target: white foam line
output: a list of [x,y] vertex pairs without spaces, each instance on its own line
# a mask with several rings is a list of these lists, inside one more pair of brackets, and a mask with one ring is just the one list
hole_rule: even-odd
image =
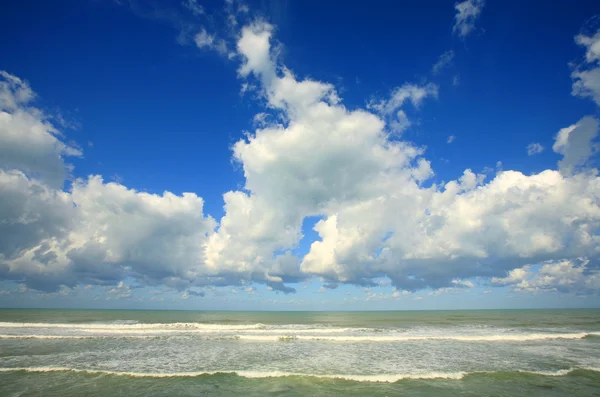
[[306,333],[315,334],[341,334],[349,331],[372,332],[376,330],[365,328],[345,328],[331,327],[317,328],[305,327],[301,325],[291,325],[281,326],[273,325],[268,327],[262,324],[240,325],[227,325],[192,323],[167,323],[145,324],[80,324],[44,323],[22,323],[0,322],[0,329],[33,329],[37,328],[56,329],[71,329],[91,333],[95,332],[110,333],[213,333],[231,332],[246,333],[258,332],[266,334]]
[[69,372],[95,374],[102,374],[120,376],[143,377],[163,378],[176,377],[195,377],[205,375],[228,374],[234,374],[241,377],[255,379],[290,377],[294,376],[303,377],[311,377],[333,379],[342,379],[363,382],[381,382],[392,383],[404,379],[461,379],[468,373],[464,372],[450,373],[442,373],[436,372],[416,374],[392,375],[348,375],[326,374],[312,374],[274,371],[267,372],[251,371],[209,371],[187,372],[159,373],[120,372],[104,370],[82,369],[78,369],[63,367],[20,367],[18,368],[0,368],[0,372],[11,372],[15,371],[36,372]]
[[314,341],[353,342],[393,342],[416,341],[442,341],[446,340],[463,341],[512,341],[516,342],[553,339],[581,339],[589,335],[586,333],[564,333],[542,334],[503,335],[459,335],[437,336],[404,336],[400,335],[380,336],[333,336],[317,335],[319,336],[303,335],[237,335],[236,338],[241,340],[264,341],[308,340]]
[[157,335],[121,335],[117,336],[107,335],[8,335],[0,334],[0,340],[3,339],[88,339],[109,338],[113,339],[117,338],[136,339],[153,339],[160,338],[163,336]]
[[[449,373],[437,372],[406,374],[395,375],[391,374],[381,375],[348,375],[326,374],[315,374],[295,373],[275,371],[268,372],[248,371],[209,371],[187,372],[159,373],[127,372],[121,372],[105,370],[83,369],[79,369],[64,367],[16,367],[14,368],[0,368],[0,372],[11,372],[22,371],[35,373],[52,372],[68,372],[94,374],[101,374],[119,376],[142,377],[162,378],[179,377],[195,377],[205,375],[228,374],[233,374],[247,378],[273,378],[297,376],[336,379],[342,379],[363,382],[383,382],[392,383],[404,379],[446,379],[459,380],[463,378],[467,375],[476,374],[489,374],[497,372],[515,372],[526,373],[544,376],[564,376],[579,369],[576,368],[559,370],[554,372],[521,370],[511,371],[506,370],[498,371],[482,371]],[[600,368],[581,368],[580,369],[600,372]]]
[[555,377],[559,376],[563,376],[567,375],[575,370],[576,369],[570,368],[572,369],[564,369],[553,372],[549,371],[537,371],[519,370],[516,372],[524,373],[540,375],[547,376]]
[[105,329],[126,330],[173,329],[199,329],[219,331],[223,331],[230,330],[234,331],[241,330],[249,330],[264,329],[266,326],[262,324],[250,324],[238,325],[216,324],[192,323],[152,323],[130,324],[121,324],[123,323],[113,324],[109,323],[103,324],[77,323],[76,324],[62,323],[28,323],[6,322],[0,322],[0,328],[59,328],[82,329]]
[[0,339],[90,339],[95,337],[93,336],[89,336],[67,335],[0,335]]
[[331,330],[327,329],[284,329],[286,328],[265,330],[259,329],[236,330],[228,329],[219,330],[201,329],[124,329],[96,328],[76,328],[77,331],[91,333],[98,332],[114,334],[157,334],[166,333],[173,334],[177,333],[186,334],[213,334],[217,333],[221,334],[226,333],[234,333],[247,334],[258,333],[267,335],[288,334],[327,334],[331,333],[336,334],[347,332],[350,329],[335,329]]

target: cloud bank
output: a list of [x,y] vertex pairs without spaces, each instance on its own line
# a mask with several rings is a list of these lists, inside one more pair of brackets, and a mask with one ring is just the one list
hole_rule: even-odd
[[[596,262],[600,248],[600,180],[589,159],[595,152],[599,121],[590,115],[557,133],[553,149],[561,158],[556,167],[529,176],[517,171],[499,171],[492,177],[466,169],[458,179],[441,184],[430,183],[434,172],[423,148],[399,138],[397,133],[411,126],[404,110],[407,103],[416,109],[438,96],[438,87],[434,83],[418,84],[407,83],[391,91],[389,97],[370,102],[364,109],[346,109],[333,84],[295,76],[278,58],[273,26],[260,19],[242,27],[236,39],[234,59],[241,60],[237,73],[243,84],[254,85],[265,106],[257,128],[232,146],[232,159],[240,165],[245,177],[244,188],[223,194],[225,215],[218,221],[203,212],[204,200],[194,193],[156,195],[130,189],[119,183],[107,183],[98,175],[74,180],[66,190],[62,186],[73,170],[66,158],[84,155],[80,149],[67,143],[45,112],[33,106],[35,96],[28,83],[3,71],[0,77],[0,202],[0,278],[22,282],[29,287],[47,292],[83,284],[114,286],[117,293],[126,287],[121,281],[132,278],[139,286],[164,286],[186,292],[185,297],[203,295],[189,288],[260,283],[285,293],[294,292],[293,283],[320,276],[329,290],[341,284],[376,285],[375,278],[387,277],[398,290],[471,288],[474,276],[489,280],[494,285],[511,285],[520,290],[546,290],[598,292],[600,286],[590,264]],[[457,5],[457,33],[465,37],[484,3],[468,1]],[[306,219],[317,219],[312,226],[319,237],[303,257],[293,253],[303,239],[302,226]],[[196,37],[197,46],[218,50],[219,40],[202,29]],[[588,59],[597,60],[595,45],[585,38]],[[530,273],[531,265],[545,263],[538,273]]]

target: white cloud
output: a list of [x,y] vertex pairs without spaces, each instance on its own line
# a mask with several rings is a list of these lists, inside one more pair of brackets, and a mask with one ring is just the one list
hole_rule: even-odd
[[453,59],[455,54],[453,50],[448,50],[441,55],[438,60],[434,65],[432,69],[432,73],[435,75],[439,74],[443,69],[451,65]]
[[537,143],[531,143],[526,147],[528,156],[532,156],[543,152],[544,148],[541,144]]
[[463,39],[467,37],[475,28],[475,24],[482,11],[484,4],[484,0],[467,0],[454,5],[457,13],[455,17],[455,23],[453,27],[453,32]]
[[[69,191],[62,191],[59,176],[65,176],[69,166],[62,161],[62,155],[82,153],[61,142],[62,136],[42,112],[29,105],[34,95],[25,82],[3,72],[4,80],[0,86],[1,99],[0,106],[0,140],[14,156],[0,163],[0,277],[14,280],[25,279],[28,285],[41,290],[55,290],[62,284],[74,287],[77,283],[115,285],[128,276],[142,284],[153,285],[163,284],[180,289],[188,285],[219,282],[208,277],[230,277],[205,267],[203,244],[216,225],[213,219],[203,215],[203,200],[191,192],[178,196],[168,192],[158,195],[139,192],[117,183],[104,183],[100,175],[74,181]],[[35,167],[44,167],[53,171],[50,175]]]
[[403,108],[407,102],[410,102],[415,109],[418,109],[424,100],[429,97],[438,98],[438,86],[432,83],[421,86],[407,83],[399,87],[395,88],[392,92],[389,98],[376,101],[372,101],[368,104],[367,108],[380,114],[388,123],[388,128],[392,131],[397,132],[401,132],[409,128],[412,124]]
[[123,281],[119,281],[117,285],[114,287],[108,287],[106,293],[112,296],[110,298],[117,299],[130,298],[132,295],[132,289],[130,285],[126,285]]
[[447,143],[449,144],[454,142],[455,138],[455,136],[454,135],[450,135],[447,139]]
[[244,61],[239,70],[240,75],[244,77],[252,73],[262,78],[267,81],[272,78],[275,72],[275,67],[271,55],[271,47],[270,42],[273,26],[265,22],[257,21],[251,25],[246,26],[242,29],[241,36],[237,43],[238,52],[244,57]]
[[[230,262],[242,267],[256,268],[258,262],[266,269],[265,278],[285,281],[286,275],[273,253],[295,248],[300,240],[302,220],[308,216],[322,216],[314,227],[321,239],[312,243],[309,253],[300,260],[300,270],[290,254],[287,270],[290,278],[317,275],[332,281],[370,285],[374,276],[387,275],[397,287],[405,289],[455,287],[455,277],[496,276],[524,262],[586,254],[593,255],[597,246],[594,228],[599,224],[597,206],[587,199],[596,195],[598,187],[595,176],[583,175],[565,176],[551,170],[529,176],[515,171],[501,171],[491,183],[483,184],[485,176],[466,170],[463,176],[442,186],[421,187],[421,183],[433,174],[429,162],[421,157],[424,151],[405,142],[388,139],[384,120],[362,110],[349,111],[331,97],[337,97],[331,85],[311,80],[299,80],[269,52],[272,28],[254,26],[243,30],[241,42],[255,45],[237,45],[245,59],[240,76],[248,77],[252,74],[258,78],[269,106],[284,113],[285,124],[260,129],[234,145],[234,157],[243,166],[247,192],[230,192],[225,195],[226,211],[219,230],[209,241],[210,259],[216,263]],[[370,104],[370,108],[385,116],[395,112],[409,100],[417,107],[425,97],[435,95],[438,88],[432,85],[423,87],[407,84],[395,90],[388,100]]]
[[213,35],[208,34],[206,30],[202,29],[195,37],[195,42],[196,44],[199,48],[208,47],[212,46],[214,42],[215,38]]
[[398,109],[402,107],[409,100],[415,108],[419,107],[425,98],[430,97],[437,98],[438,94],[438,87],[432,83],[422,86],[407,83],[402,86],[395,88],[388,99],[370,103],[369,107],[384,115],[389,115],[394,113]]
[[586,49],[585,60],[582,64],[575,68],[571,76],[573,80],[572,94],[576,96],[585,97],[591,97],[600,107],[600,28],[594,34],[590,35],[580,34],[575,37],[575,42]]
[[0,81],[0,105],[3,111],[14,111],[20,109],[21,106],[28,105],[36,96],[27,83],[19,78],[4,71],[0,71],[0,77],[2,77],[2,81]]
[[75,146],[64,143],[60,133],[51,122],[50,118],[41,111],[30,105],[35,96],[27,83],[18,78],[0,70],[0,168],[7,169],[18,169],[31,176],[38,178],[55,187],[61,186],[70,169],[69,165],[65,162],[65,158],[71,156],[79,157],[83,153]]
[[413,293],[410,291],[405,290],[399,291],[400,290],[395,290],[392,295],[395,299],[396,298],[403,296],[411,295]]
[[456,285],[457,288],[474,288],[475,285],[470,281],[468,280],[462,280],[454,279],[456,280],[452,280],[452,284]]
[[210,34],[203,28],[201,31],[194,36],[194,41],[198,48],[214,50],[215,51],[222,55],[228,54],[228,49],[225,40],[216,38],[214,35]]
[[590,159],[598,150],[598,144],[595,140],[599,131],[599,124],[597,119],[591,116],[586,116],[576,123],[559,131],[556,137],[553,147],[553,151],[562,155],[563,157],[559,162],[559,168],[562,173],[569,175],[578,172],[588,164]]
[[590,97],[600,106],[600,68],[598,67],[590,70],[577,70],[572,73],[572,77],[574,80],[572,93],[576,96],[586,97]]
[[527,292],[533,292],[554,291],[566,293],[587,294],[596,294],[600,292],[600,272],[596,269],[590,269],[588,266],[590,261],[586,259],[573,259],[547,263],[543,265],[540,269],[536,271],[532,270],[531,266],[527,266],[510,271],[506,277],[502,278],[493,278],[492,283],[498,285],[507,285],[516,291]]
[[501,278],[499,277],[494,277],[491,282],[498,285],[510,285],[517,284],[534,275],[534,273],[529,270],[530,266],[528,265],[521,268],[513,269],[507,273],[506,277]]
[[204,256],[202,245],[215,225],[211,217],[203,217],[203,200],[190,192],[177,196],[169,192],[159,195],[137,192],[117,183],[105,183],[97,176],[75,182],[70,192],[55,190],[17,171],[0,171],[0,194],[4,203],[0,208],[3,221],[0,225],[2,240],[0,262],[4,267],[3,276],[14,279],[25,277],[29,283],[39,289],[51,289],[61,284],[72,286],[80,282],[103,284],[114,284],[127,275],[144,284],[152,285],[163,284],[180,289],[189,284],[201,282],[201,276],[218,275],[203,268]]
[[586,62],[591,63],[596,61],[600,61],[600,29],[590,36],[584,34],[580,34],[575,37],[575,42],[580,45],[586,47]]

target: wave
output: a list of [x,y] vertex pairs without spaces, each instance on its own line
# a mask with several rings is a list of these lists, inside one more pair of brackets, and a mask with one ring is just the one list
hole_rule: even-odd
[[64,367],[16,367],[12,368],[0,368],[0,372],[29,372],[33,373],[56,372],[65,372],[82,373],[95,375],[97,374],[146,378],[160,378],[189,377],[210,376],[223,374],[235,375],[246,378],[254,379],[292,377],[308,377],[330,379],[340,379],[361,382],[377,382],[392,383],[410,379],[415,380],[440,379],[459,380],[470,375],[515,372],[543,376],[566,376],[575,371],[583,370],[600,372],[600,368],[590,367],[564,369],[553,371],[516,370],[488,371],[456,372],[447,373],[443,372],[432,372],[397,374],[369,375],[337,374],[313,374],[272,371],[212,371],[151,373],[139,372],[124,372],[95,369],[80,369]]
[[18,335],[12,334],[0,334],[0,340],[5,339],[47,339],[51,340],[54,339],[60,340],[61,339],[161,339],[173,337],[172,335],[167,336],[155,335],[120,335],[116,336],[108,335],[59,335],[25,334]]
[[0,339],[88,339],[95,338],[95,336],[91,336],[69,335],[0,335]]
[[422,336],[390,335],[350,336],[309,335],[236,335],[232,337],[238,340],[261,341],[307,340],[312,341],[353,342],[394,342],[417,341],[444,341],[448,340],[455,341],[473,342],[481,341],[488,342],[501,341],[499,342],[508,341],[516,342],[555,339],[582,339],[592,334],[583,332],[581,333],[547,333],[507,335],[454,335]]
[[166,329],[170,330],[175,329],[181,329],[188,330],[193,329],[213,331],[227,331],[250,330],[258,330],[267,328],[262,324],[242,324],[238,325],[218,324],[196,323],[134,323],[122,322],[100,323],[29,323],[7,322],[0,322],[0,328],[65,328],[74,329],[129,330],[145,330]]
[[28,323],[0,322],[0,329],[65,329],[89,333],[99,332],[107,334],[117,334],[126,333],[130,334],[161,333],[198,333],[202,334],[219,333],[247,333],[258,332],[266,334],[297,333],[326,334],[337,334],[349,332],[381,332],[380,330],[368,328],[316,327],[298,324],[280,325],[249,324],[239,325],[217,324],[193,323],[127,323],[123,322],[115,323],[79,323],[75,324],[55,323]]
[[[521,342],[560,339],[574,340],[586,338],[590,336],[600,336],[600,333],[583,333],[545,333],[508,335],[504,334],[488,335],[472,335],[420,336],[398,335],[363,335],[359,336],[347,335],[342,336],[330,335],[262,334],[222,334],[211,337],[204,337],[205,340],[227,340],[265,342],[321,341],[330,342],[385,342],[389,343],[400,342],[435,341],[482,342]],[[171,338],[191,335],[169,335],[135,334],[111,333],[106,334],[88,335],[55,335],[33,334],[0,334],[0,339],[103,339],[110,338],[143,339]]]
[[203,331],[209,332],[246,331],[250,332],[257,331],[261,331],[261,333],[283,333],[287,332],[302,333],[343,333],[347,332],[370,333],[403,332],[407,330],[400,328],[339,327],[324,325],[294,324],[273,324],[267,325],[259,323],[255,324],[241,324],[237,325],[223,324],[193,323],[139,323],[132,320],[121,320],[107,323],[100,322],[84,323],[34,323],[12,322],[0,322],[0,328],[22,329],[33,328],[54,328],[80,330],[91,330],[89,331],[101,330],[104,332],[116,332],[125,331],[129,332],[144,331],[150,331],[154,332],[163,330],[174,331],[182,330],[186,332]]
[[255,328],[239,329],[228,328],[222,329],[197,329],[193,328],[183,329],[162,329],[158,328],[146,329],[136,329],[88,328],[76,328],[77,331],[89,333],[98,332],[109,334],[196,334],[214,334],[251,333],[258,333],[267,335],[290,334],[339,334],[356,330],[344,328],[324,329],[302,329],[288,328],[266,329]]

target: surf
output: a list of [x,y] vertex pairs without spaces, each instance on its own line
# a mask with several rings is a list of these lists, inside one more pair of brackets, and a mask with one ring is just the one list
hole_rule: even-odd
[[431,372],[396,374],[367,375],[355,374],[327,374],[301,373],[274,371],[251,371],[239,370],[176,372],[143,372],[115,371],[95,369],[81,369],[65,367],[16,367],[14,368],[0,368],[0,372],[28,372],[33,373],[66,372],[78,373],[94,375],[123,376],[141,378],[161,378],[194,377],[222,375],[233,375],[250,379],[297,377],[305,377],[325,379],[339,379],[358,382],[393,383],[403,380],[430,380],[437,379],[460,380],[467,376],[478,375],[489,375],[507,373],[526,374],[552,377],[567,376],[577,371],[585,371],[600,372],[600,368],[590,367],[562,369],[554,371],[542,371],[517,369],[513,370],[485,371],[436,372]]

